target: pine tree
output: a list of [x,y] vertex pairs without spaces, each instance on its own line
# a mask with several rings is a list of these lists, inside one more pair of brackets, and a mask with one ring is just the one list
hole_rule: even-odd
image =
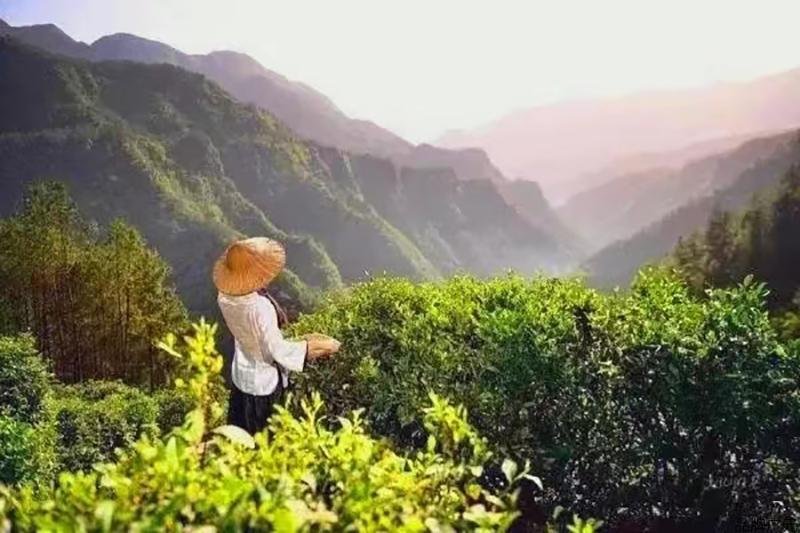
[[154,250],[148,249],[137,231],[122,221],[113,221],[106,235],[101,235],[84,220],[62,185],[49,183],[35,186],[28,193],[19,212],[12,218],[0,222],[0,272],[5,282],[0,287],[0,329],[7,333],[29,330],[36,336],[41,352],[52,360],[55,374],[64,381],[80,381],[99,378],[120,378],[130,382],[156,384],[168,379],[171,363],[155,350],[153,342],[169,331],[180,331],[185,325],[186,313],[169,282],[169,269]]

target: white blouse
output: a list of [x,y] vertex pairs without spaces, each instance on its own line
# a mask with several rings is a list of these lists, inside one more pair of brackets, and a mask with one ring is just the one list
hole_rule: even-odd
[[[278,326],[277,312],[273,304],[265,297],[255,292],[240,296],[234,296],[218,293],[218,302],[225,321],[235,340],[235,350],[232,365],[232,380],[238,389],[248,394],[261,396],[270,394],[277,389],[278,379],[282,378],[284,387],[288,385],[288,370],[299,372],[303,371],[307,350],[307,341],[289,341],[284,339]],[[282,372],[275,363],[284,368]]]

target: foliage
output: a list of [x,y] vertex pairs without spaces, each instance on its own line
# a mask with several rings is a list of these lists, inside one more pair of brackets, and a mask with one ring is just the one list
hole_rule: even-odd
[[32,336],[23,335],[14,337],[0,337],[0,483],[12,484],[29,482],[35,484],[46,481],[51,478],[57,467],[55,451],[55,436],[49,407],[52,400],[52,387],[49,369],[36,350]]
[[[31,488],[0,489],[0,525],[5,518],[15,531],[63,530],[124,531],[131,529],[153,531],[174,531],[187,529],[304,531],[347,530],[370,531],[448,531],[461,530],[492,531],[508,527],[516,514],[511,510],[513,495],[488,493],[476,483],[480,460],[488,457],[479,437],[459,417],[464,413],[437,398],[426,417],[426,423],[445,445],[439,453],[433,440],[427,448],[406,456],[395,454],[386,442],[374,440],[365,433],[360,412],[338,419],[336,431],[327,428],[319,394],[301,402],[303,416],[295,417],[282,407],[270,420],[271,434],[261,433],[254,438],[228,426],[207,432],[205,414],[215,411],[211,382],[220,356],[213,351],[213,327],[201,323],[195,329],[195,336],[185,339],[190,354],[181,352],[172,339],[163,345],[193,368],[185,384],[201,404],[187,416],[184,425],[162,440],[144,436],[115,462],[96,466],[94,473],[61,475],[58,485],[37,495]],[[464,461],[454,458],[453,453],[471,460]]]
[[49,369],[36,350],[34,340],[30,335],[13,337],[0,337],[0,416],[7,416],[29,424],[35,423],[41,420],[44,407],[51,390],[50,375]]
[[155,252],[145,247],[143,240],[133,228],[120,221],[113,222],[106,235],[100,236],[83,220],[62,185],[46,184],[32,187],[19,212],[14,217],[0,221],[0,274],[4,281],[0,289],[0,300],[5,310],[1,328],[6,331],[33,331],[43,356],[52,361],[56,376],[63,381],[81,381],[92,378],[122,378],[135,383],[163,383],[170,371],[167,358],[159,356],[152,342],[169,331],[183,327],[186,312],[169,283],[169,269]]
[[[704,192],[695,188],[697,184],[681,184],[667,179],[663,181],[670,191],[660,191],[664,201],[668,202],[683,195],[686,190],[695,190],[697,197],[684,203],[673,211],[647,226],[631,237],[612,243],[585,262],[594,285],[601,287],[627,286],[642,266],[668,257],[680,241],[693,234],[724,225],[725,212],[746,208],[755,194],[764,194],[779,186],[782,178],[800,159],[800,137],[796,131],[780,135],[754,140],[729,153],[688,164],[683,171],[703,169],[696,175],[690,174],[684,177],[698,183],[706,183]],[[637,199],[631,203],[635,210],[641,208],[647,213],[648,199]],[[719,265],[724,265],[724,253],[717,258]],[[650,191],[657,199],[659,191]],[[718,237],[724,237],[725,233],[716,232]]]
[[5,484],[11,485],[27,483],[36,484],[48,481],[57,468],[52,431],[49,426],[42,424],[33,425],[8,416],[0,415],[0,485]]
[[704,232],[681,241],[674,251],[671,261],[695,290],[701,292],[711,286],[723,287],[733,285],[752,275],[766,283],[770,291],[768,299],[769,308],[779,314],[787,314],[776,318],[776,326],[785,339],[800,337],[800,324],[795,316],[800,306],[800,242],[797,237],[800,232],[800,167],[794,167],[787,173],[776,190],[769,196],[754,199],[749,209],[735,214],[720,212],[715,215]]
[[89,471],[95,463],[111,461],[115,456],[115,450],[128,447],[143,435],[157,435],[158,431],[159,406],[155,399],[139,390],[119,383],[107,382],[90,382],[80,385],[59,387],[53,407],[53,417],[58,437],[57,448],[59,467],[67,471]]
[[95,462],[113,460],[115,449],[128,446],[144,434],[153,435],[180,425],[195,403],[186,393],[173,389],[162,389],[153,397],[139,389],[118,382],[92,381],[75,385],[54,385],[46,364],[36,350],[32,336],[0,337],[0,460],[3,482],[11,484],[27,482],[46,484],[53,480],[55,472],[61,470],[89,470]]
[[[424,449],[426,432],[415,421],[424,410],[429,390],[465,405],[472,425],[489,440],[491,449],[530,463],[542,478],[544,489],[529,488],[546,506],[562,505],[583,515],[608,517],[611,523],[736,525],[745,519],[798,518],[790,496],[798,470],[796,451],[799,355],[778,342],[763,307],[764,286],[751,283],[731,290],[714,290],[700,300],[672,274],[650,271],[642,273],[628,294],[602,295],[573,280],[539,279],[529,281],[513,276],[484,281],[461,276],[440,284],[380,279],[332,297],[320,311],[301,320],[293,333],[324,331],[342,341],[343,350],[328,362],[310,365],[298,382],[299,391],[319,390],[337,415],[363,407],[371,429],[411,448]],[[771,501],[782,502],[783,508],[770,506]]]

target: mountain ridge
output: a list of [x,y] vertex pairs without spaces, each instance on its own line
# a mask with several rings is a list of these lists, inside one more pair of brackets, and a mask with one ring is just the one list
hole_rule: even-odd
[[758,134],[765,131],[789,130],[800,125],[800,102],[795,97],[800,87],[800,68],[739,82],[727,82],[691,89],[649,91],[602,99],[586,99],[530,108],[470,130],[450,133],[437,139],[434,144],[449,148],[472,146],[483,148],[504,173],[540,182],[550,200],[557,204],[576,192],[575,179],[622,158],[641,152],[678,150],[683,146],[731,136]]
[[[241,52],[215,51],[208,54],[187,54],[165,43],[124,32],[119,32],[98,38],[90,45],[73,40],[55,25],[16,26],[2,28],[4,32],[27,43],[53,52],[95,61],[102,60],[133,60],[143,62],[166,62],[204,74],[215,80],[240,100],[258,105],[273,113],[299,135],[315,142],[359,154],[370,154],[393,159],[397,164],[422,168],[426,166],[441,167],[458,155],[440,153],[440,160],[430,161],[430,152],[424,161],[416,161],[416,146],[371,121],[349,118],[327,97],[305,83],[292,81],[277,73],[266,68],[250,56]],[[468,171],[469,179],[505,180],[503,176],[484,153],[481,165],[486,172]],[[228,61],[225,65],[214,64],[219,57],[231,58],[236,57],[239,64],[248,63],[249,69],[231,69]],[[59,40],[41,34],[56,31],[60,33]],[[463,162],[457,165],[461,170],[469,165]],[[42,31],[45,26],[54,30]]]
[[659,260],[673,250],[681,238],[688,238],[706,225],[715,211],[731,211],[743,208],[757,195],[770,190],[778,184],[786,172],[800,161],[800,133],[795,131],[759,141],[772,146],[771,153],[764,152],[760,157],[748,164],[732,160],[728,163],[734,167],[738,164],[741,171],[723,175],[724,179],[718,188],[705,195],[697,197],[663,216],[628,238],[611,243],[591,256],[583,265],[593,284],[606,288],[626,285],[637,269],[647,262]]
[[[231,51],[217,51],[206,54],[189,55],[167,44],[126,33],[118,33],[98,38],[90,45],[76,42],[59,30],[60,34],[71,42],[66,44],[42,37],[30,27],[9,27],[0,31],[31,45],[41,47],[51,52],[89,60],[140,60],[146,62],[167,62],[207,76],[218,83],[241,101],[252,103],[266,109],[298,135],[321,145],[330,146],[357,155],[374,155],[391,159],[396,165],[421,169],[450,167],[454,169],[458,178],[463,180],[488,179],[498,184],[508,181],[483,151],[474,149],[446,150],[428,145],[414,145],[369,121],[349,119],[329,98],[307,85],[289,80],[280,74],[269,70],[247,54]],[[558,215],[550,212],[548,230],[555,229],[562,234],[570,233],[565,227],[557,229]],[[551,211],[549,204],[543,198],[543,203],[535,207],[537,211]]]
[[655,168],[645,171],[627,174],[584,192],[577,194],[557,210],[563,220],[579,234],[595,244],[595,251],[610,243],[628,238],[669,213],[702,197],[713,195],[716,190],[723,189],[735,181],[738,176],[761,159],[769,156],[784,140],[793,136],[793,131],[752,139],[714,155],[692,159],[678,168]]
[[214,310],[208,269],[227,242],[244,235],[260,234],[275,238],[287,245],[289,267],[279,287],[287,296],[306,301],[302,293],[385,273],[421,279],[461,270],[490,275],[506,266],[529,272],[571,260],[552,237],[528,223],[504,201],[490,180],[461,181],[452,170],[398,168],[392,161],[348,153],[297,138],[272,115],[252,105],[240,103],[207,77],[172,65],[114,61],[88,62],[52,55],[4,38],[0,39],[0,67],[7,75],[0,79],[0,213],[8,213],[30,183],[43,178],[66,181],[79,205],[101,223],[119,215],[131,221],[172,266],[180,292],[194,312]]

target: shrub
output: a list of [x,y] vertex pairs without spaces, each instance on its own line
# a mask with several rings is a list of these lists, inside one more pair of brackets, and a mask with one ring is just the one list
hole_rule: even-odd
[[194,400],[187,394],[183,391],[179,391],[174,389],[161,389],[156,393],[154,397],[158,407],[158,414],[157,425],[163,432],[167,432],[172,429],[182,425],[186,416],[195,406]]
[[342,341],[343,350],[329,361],[310,365],[297,382],[299,392],[319,390],[336,416],[362,407],[372,430],[413,449],[424,443],[414,422],[425,407],[429,389],[466,406],[470,421],[496,452],[531,461],[544,480],[542,496],[549,506],[563,505],[584,515],[614,517],[614,522],[702,524],[723,527],[762,519],[798,519],[791,496],[798,473],[798,385],[800,354],[777,341],[764,308],[764,287],[750,283],[731,290],[716,290],[698,299],[670,273],[644,271],[628,294],[602,295],[575,280],[549,279],[525,280],[514,275],[482,282],[469,277],[457,277],[446,282],[415,284],[404,280],[378,279],[330,298],[321,311],[301,319],[292,333],[326,332]]
[[0,416],[0,448],[2,452],[0,456],[0,483],[13,484],[35,478],[35,468],[32,462],[35,449],[33,435],[33,429],[31,425],[6,416]]
[[127,447],[143,435],[155,435],[158,431],[157,423],[159,415],[158,402],[139,390],[117,382],[89,382],[79,385],[60,387],[54,405],[54,416],[58,437],[58,450],[60,467],[69,471],[89,470],[95,463],[112,460],[116,449]]
[[52,426],[41,424],[37,426],[6,416],[0,416],[0,484],[12,485],[25,483],[38,484],[46,484],[51,480],[56,466],[53,442]]
[[[221,367],[221,359],[213,350],[214,329],[202,324],[189,342],[188,360],[194,371],[185,386],[200,405],[187,416],[185,424],[162,441],[145,435],[114,463],[99,466],[90,474],[62,475],[58,486],[36,495],[30,488],[0,489],[0,525],[5,518],[18,531],[58,530],[149,531],[172,531],[185,529],[298,531],[303,530],[408,531],[499,530],[508,527],[514,518],[509,492],[491,493],[477,485],[480,466],[488,457],[485,442],[464,422],[464,411],[435,396],[424,420],[432,434],[423,449],[409,456],[395,454],[385,441],[374,440],[365,433],[360,412],[339,419],[335,431],[326,426],[319,394],[300,402],[302,416],[294,417],[283,407],[270,419],[271,437],[262,432],[254,438],[228,425],[208,432],[205,414],[217,411],[209,382]],[[511,491],[528,474],[507,461],[504,465]],[[183,354],[171,341],[163,346],[172,353]]]
[[36,349],[34,339],[30,336],[24,335],[13,337],[0,337],[0,415],[5,415],[30,424],[38,422],[43,416],[44,405],[51,392],[50,374],[46,364],[39,355]]

